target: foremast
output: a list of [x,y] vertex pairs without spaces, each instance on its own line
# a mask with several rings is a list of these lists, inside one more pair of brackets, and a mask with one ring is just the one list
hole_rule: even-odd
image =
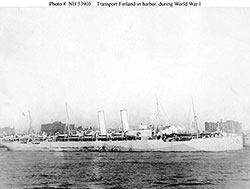
[[197,117],[195,112],[194,103],[193,96],[192,99],[192,104],[193,114],[194,124],[196,131],[197,138],[198,138],[199,132],[198,128]]
[[157,96],[156,95],[156,99],[157,113],[156,113],[157,127],[161,126],[160,125],[160,115],[159,104]]
[[156,100],[156,112],[157,110],[156,115],[156,121],[155,136],[156,136],[160,129],[160,112],[158,99],[156,94],[155,96]]
[[66,119],[67,117],[66,121],[66,125],[65,129],[67,132],[67,137],[69,141],[70,132],[69,121],[68,107],[67,103],[65,103],[66,113]]
[[29,135],[33,134],[33,130],[34,132],[32,125],[32,119],[30,111],[28,111],[29,125],[28,131],[28,135]]

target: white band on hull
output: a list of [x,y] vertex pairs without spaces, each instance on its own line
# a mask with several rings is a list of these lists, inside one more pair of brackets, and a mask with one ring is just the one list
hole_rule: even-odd
[[233,135],[231,136],[216,137],[210,138],[205,138],[193,139],[189,141],[183,141],[165,142],[162,140],[142,140],[120,141],[94,141],[64,142],[48,142],[46,141],[39,144],[31,144],[33,143],[24,144],[17,142],[2,142],[2,145],[6,147],[10,150],[17,151],[163,151],[161,152],[168,151],[219,151],[238,150],[243,148],[243,140],[242,135]]

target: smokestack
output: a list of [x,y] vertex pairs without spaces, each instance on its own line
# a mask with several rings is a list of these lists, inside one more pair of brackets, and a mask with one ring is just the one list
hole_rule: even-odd
[[98,121],[100,133],[102,135],[106,135],[107,134],[106,130],[105,119],[104,115],[104,111],[102,110],[103,111],[98,111],[97,116],[98,114]]
[[121,120],[122,124],[123,132],[125,132],[129,130],[128,118],[127,114],[127,110],[125,109],[121,110],[120,109]]

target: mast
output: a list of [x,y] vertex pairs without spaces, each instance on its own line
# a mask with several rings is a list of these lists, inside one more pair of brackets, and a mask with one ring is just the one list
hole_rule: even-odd
[[157,126],[161,125],[160,124],[160,116],[159,105],[157,96],[156,95],[156,100],[157,112],[156,116],[157,122]]
[[69,139],[70,132],[69,123],[69,119],[68,108],[67,103],[65,104],[66,110],[66,114],[67,118],[66,123],[66,128],[68,136],[68,141]]
[[157,111],[156,116],[157,124],[154,132],[155,134],[156,136],[159,131],[161,129],[159,128],[160,126],[160,115],[159,104],[158,100],[157,95],[155,95],[156,99],[156,105]]
[[198,137],[198,130],[197,117],[195,113],[194,103],[193,96],[192,98],[192,103],[193,115],[195,127],[197,134],[196,132],[197,135],[197,139]]
[[32,119],[30,111],[28,111],[29,123],[28,135],[33,133],[32,123]]

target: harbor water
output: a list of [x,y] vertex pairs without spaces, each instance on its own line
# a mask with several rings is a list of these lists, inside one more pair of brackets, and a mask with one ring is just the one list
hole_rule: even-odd
[[244,148],[243,150],[224,152],[169,152],[165,153],[159,152],[152,153],[148,152],[134,152],[130,153],[112,152],[18,152],[8,151],[1,147],[0,152],[0,188],[94,188],[98,189],[105,188],[250,188],[250,148]]

